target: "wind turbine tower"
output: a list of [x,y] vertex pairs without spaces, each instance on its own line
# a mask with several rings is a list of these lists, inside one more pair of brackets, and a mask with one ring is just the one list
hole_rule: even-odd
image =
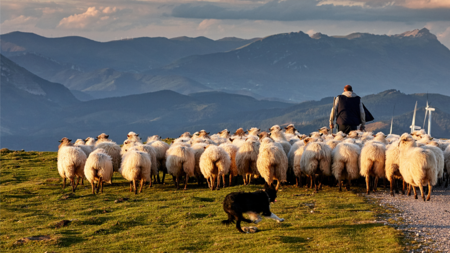
[[429,114],[428,117],[428,135],[431,136],[431,125],[432,115],[432,111],[435,111],[435,108],[430,107],[428,103],[428,102],[427,100],[427,105],[425,109],[427,114]]
[[410,126],[411,130],[411,134],[412,133],[416,130],[420,130],[420,127],[419,126],[415,126],[415,121],[417,106],[417,100],[416,102],[414,112],[412,121],[412,125]]

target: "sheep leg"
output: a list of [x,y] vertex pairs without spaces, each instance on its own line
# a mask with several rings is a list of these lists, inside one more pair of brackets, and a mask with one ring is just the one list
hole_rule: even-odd
[[165,184],[165,175],[166,175],[165,171],[163,171],[163,175],[161,183],[164,184]]
[[370,193],[370,175],[367,175],[366,178],[366,194],[369,195]]
[[386,181],[386,178],[383,178],[384,188],[385,190],[387,188],[386,183],[387,179]]
[[378,180],[378,176],[375,176],[373,188],[373,189],[374,194],[377,190]]
[[217,186],[216,190],[219,190],[220,189],[220,185],[221,181],[221,179],[220,181],[221,177],[219,174],[217,177]]
[[132,192],[132,181],[130,181],[130,192]]
[[409,183],[407,186],[408,190],[407,188],[407,195],[410,196],[411,194],[411,186]]
[[229,176],[229,185],[230,187],[234,184],[232,182],[233,176],[231,173]]
[[84,177],[82,177],[81,180],[81,185],[84,185]]
[[210,182],[211,190],[214,190],[215,186],[215,178],[213,174],[210,178]]
[[317,193],[318,191],[318,186],[317,188],[318,185],[316,183],[316,177],[314,172],[311,176],[312,179],[311,184],[312,185],[314,181],[315,187],[315,191],[313,192]]
[[405,195],[405,193],[407,189],[405,188],[407,188],[406,183],[404,179],[402,179],[402,195]]
[[[424,191],[423,186],[421,183],[418,185],[420,190],[422,199],[425,201],[426,201]],[[417,197],[416,198],[417,200]]]
[[79,185],[80,177],[78,177],[77,182],[75,186],[75,191],[78,185]]
[[446,180],[445,188],[447,188],[450,180],[450,173],[448,173],[447,182]]
[[95,195],[95,189],[94,182],[91,182],[92,192],[93,195]]
[[299,187],[299,177],[295,177],[296,179],[296,186]]
[[350,187],[351,183],[349,177],[347,180],[346,190],[349,191],[350,189]]
[[103,183],[104,183],[102,179],[101,186],[101,193],[103,193]]
[[[149,188],[152,187],[152,179],[150,179],[149,184]],[[156,181],[156,176],[154,176],[155,180]],[[143,180],[142,178],[141,180]],[[155,183],[156,183],[157,182],[155,182]]]
[[178,174],[176,177],[176,186],[178,191],[180,184],[179,186],[181,179],[181,178]]
[[[414,192],[414,195],[415,199],[418,199],[416,190],[415,186],[411,186]],[[422,192],[422,187],[421,190]]]
[[394,186],[394,182],[395,180],[392,175],[390,178],[390,194],[393,198],[394,196],[394,192],[393,190]]
[[339,192],[342,192],[342,187],[341,189],[342,185],[342,182],[339,178],[338,180],[339,188]]
[[248,180],[247,181],[249,186],[251,184],[252,174],[248,174]]
[[72,192],[75,192],[75,184],[73,179],[70,179],[72,188]]
[[159,170],[158,173],[156,175],[157,183],[160,184],[161,183],[159,174]]
[[280,180],[277,180],[277,184],[275,189],[277,192],[281,184]]
[[64,178],[63,181],[63,189],[65,189],[66,185],[66,178]]
[[428,186],[429,190],[428,192],[427,199],[425,200],[430,201],[432,189],[432,186],[430,182],[428,182]]
[[[141,193],[143,188],[144,182],[144,178],[141,178],[140,182],[140,186],[139,193]],[[151,184],[151,179],[150,181],[150,186]]]
[[188,184],[189,177],[187,173],[185,173],[185,185],[184,190],[188,189],[187,188],[187,184]]
[[100,186],[102,179],[100,178],[98,179],[97,188],[97,195],[99,192]]
[[313,187],[313,183],[314,179],[313,181],[313,176],[310,176],[310,184],[309,188],[312,189]]
[[136,195],[137,193],[136,181],[134,178],[133,181],[133,189],[135,193]]
[[[223,183],[223,188],[226,188],[226,183],[225,176],[223,173],[222,177]],[[230,176],[231,176],[231,175],[230,174]]]

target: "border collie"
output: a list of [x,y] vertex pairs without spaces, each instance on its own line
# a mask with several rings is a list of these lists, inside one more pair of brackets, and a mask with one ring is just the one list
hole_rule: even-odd
[[[236,227],[240,233],[244,233],[240,225],[241,221],[245,222],[250,223],[254,222],[255,224],[259,223],[263,219],[258,215],[261,213],[267,218],[277,220],[277,222],[282,222],[285,220],[278,217],[270,211],[270,203],[275,201],[277,196],[277,192],[272,184],[270,187],[266,182],[264,190],[259,190],[252,193],[238,192],[234,192],[227,195],[224,200],[223,204],[223,208],[228,216],[228,220],[223,220],[222,224],[228,225],[236,221]],[[250,215],[250,220],[243,217],[244,212]]]

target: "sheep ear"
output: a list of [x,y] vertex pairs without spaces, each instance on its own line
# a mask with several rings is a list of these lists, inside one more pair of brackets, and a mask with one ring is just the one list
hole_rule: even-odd
[[136,135],[139,136],[139,134]]
[[229,138],[230,142],[233,142],[233,139],[231,138]]
[[128,139],[129,137],[131,136],[127,134]]
[[109,138],[109,135],[106,135],[106,138]]
[[68,141],[70,142],[73,141],[69,139]]

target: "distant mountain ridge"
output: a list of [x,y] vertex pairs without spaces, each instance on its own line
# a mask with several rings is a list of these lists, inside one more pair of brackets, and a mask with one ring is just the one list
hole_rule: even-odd
[[214,89],[221,87],[246,89],[262,96],[272,96],[295,101],[317,99],[339,93],[346,84],[352,84],[356,91],[365,95],[392,88],[400,89],[409,93],[422,92],[426,89],[430,92],[450,95],[450,50],[440,43],[434,35],[425,28],[392,36],[361,33],[332,37],[322,34],[316,34],[311,37],[302,32],[280,34],[269,36],[232,51],[211,54],[190,56],[176,61],[158,70],[150,70],[149,73],[167,73],[189,77]]

